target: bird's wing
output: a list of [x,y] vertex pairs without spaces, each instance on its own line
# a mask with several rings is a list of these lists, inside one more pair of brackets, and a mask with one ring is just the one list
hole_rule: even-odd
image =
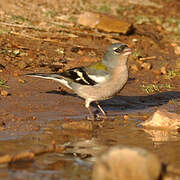
[[109,74],[107,66],[105,66],[102,62],[98,62],[91,65],[90,66],[77,68],[71,69],[65,72],[61,73],[63,75],[74,80],[74,81],[83,85],[94,85],[100,83],[101,83],[106,79]]
[[99,63],[96,63],[90,66],[86,67],[83,68],[84,72],[85,71],[89,78],[96,82],[97,85],[97,83],[101,83],[105,80],[106,80],[109,75],[109,72],[107,66],[106,66],[101,62],[97,62]]
[[71,89],[70,85],[69,84],[70,82],[74,82],[83,85],[93,85],[97,84],[94,80],[89,77],[87,73],[82,69],[84,68],[76,68],[60,73],[35,73],[25,74],[28,76],[33,77],[37,77],[41,78],[54,80],[59,82],[67,87]]
[[71,82],[80,83],[78,84],[85,85],[95,85],[104,81],[107,75],[108,75],[106,67],[102,64],[100,63],[96,63],[92,65],[87,67],[74,68],[61,73],[36,73],[26,74],[27,76],[44,78],[45,79],[51,79],[57,81],[61,83],[69,88],[71,88],[69,84]]
[[88,74],[84,69],[85,68],[73,68],[75,69],[71,69],[67,71],[60,73],[61,76],[71,79],[71,81],[78,83],[82,85],[93,85],[97,84]]

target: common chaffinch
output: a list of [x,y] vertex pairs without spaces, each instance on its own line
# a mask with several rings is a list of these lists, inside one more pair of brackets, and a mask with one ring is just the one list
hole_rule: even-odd
[[39,73],[27,74],[28,76],[37,77],[54,80],[59,82],[72,90],[79,96],[85,99],[85,106],[88,110],[91,117],[94,121],[94,115],[90,109],[90,105],[92,102],[96,102],[97,106],[104,116],[106,116],[106,114],[97,101],[108,99],[110,98],[120,91],[126,83],[128,79],[128,69],[127,62],[129,54],[131,54],[131,49],[125,44],[119,43],[115,43],[108,47],[105,53],[104,57],[101,61],[86,67],[74,68],[64,72],[60,73]]

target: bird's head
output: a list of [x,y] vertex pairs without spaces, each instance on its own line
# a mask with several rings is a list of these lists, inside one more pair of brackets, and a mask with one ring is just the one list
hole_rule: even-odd
[[119,63],[126,64],[128,56],[131,54],[131,49],[125,44],[119,43],[115,43],[108,47],[106,51],[103,59],[103,63],[109,67],[117,66],[116,65],[116,63],[121,62]]

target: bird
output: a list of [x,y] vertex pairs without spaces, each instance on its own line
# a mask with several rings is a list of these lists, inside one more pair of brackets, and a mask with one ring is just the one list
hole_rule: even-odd
[[106,117],[106,113],[99,104],[99,101],[104,100],[111,98],[119,92],[123,88],[126,83],[128,79],[128,58],[131,53],[131,49],[126,44],[122,43],[114,43],[108,47],[106,51],[102,60],[98,62],[92,64],[86,67],[73,68],[63,72],[57,73],[59,72],[53,73],[35,73],[25,74],[28,76],[54,80],[62,84],[70,89],[79,96],[85,100],[85,107],[87,108],[91,118],[93,121],[95,118],[90,108],[90,103],[95,102],[102,114]]

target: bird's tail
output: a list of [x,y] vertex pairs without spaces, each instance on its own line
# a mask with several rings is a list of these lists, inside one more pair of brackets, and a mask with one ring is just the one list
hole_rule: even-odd
[[61,83],[62,84],[67,87],[71,89],[73,88],[69,85],[71,82],[72,81],[68,78],[63,76],[59,73],[29,73],[31,74],[26,74],[26,76],[33,77],[37,77],[41,78],[54,80]]

